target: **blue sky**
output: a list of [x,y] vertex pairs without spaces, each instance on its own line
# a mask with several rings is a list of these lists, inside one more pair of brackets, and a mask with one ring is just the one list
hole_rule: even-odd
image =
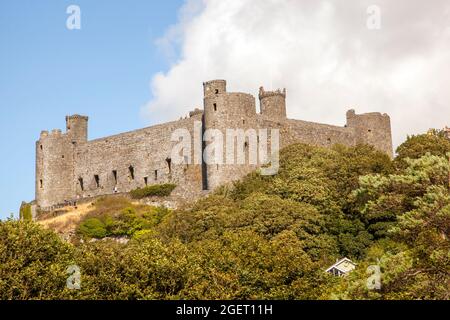
[[[0,219],[4,219],[11,213],[17,213],[22,200],[29,201],[34,199],[35,143],[41,130],[65,129],[65,115],[78,113],[90,116],[89,135],[91,139],[142,127],[152,122],[141,117],[141,107],[152,99],[149,85],[153,74],[168,69],[168,61],[155,43],[177,19],[178,10],[182,4],[182,0],[162,1],[135,0],[131,1],[82,0],[62,1],[47,1],[1,0],[0,5],[0,136]],[[81,30],[67,30],[66,25],[66,7],[76,3],[81,9]]]

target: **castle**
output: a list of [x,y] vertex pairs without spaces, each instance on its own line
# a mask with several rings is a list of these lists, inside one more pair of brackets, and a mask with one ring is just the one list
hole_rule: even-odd
[[[367,143],[384,152],[392,157],[392,145],[390,119],[387,114],[374,113],[356,114],[354,110],[349,110],[346,115],[346,125],[343,127],[286,118],[286,90],[266,91],[261,87],[259,91],[260,113],[256,111],[255,97],[249,93],[227,92],[225,80],[214,80],[203,83],[204,91],[203,110],[197,109],[189,113],[189,117],[175,121],[95,140],[88,141],[88,117],[78,115],[66,116],[66,133],[58,129],[49,132],[43,130],[36,144],[36,206],[44,211],[65,203],[102,195],[126,192],[148,185],[162,183],[173,183],[177,185],[173,193],[177,196],[187,199],[192,199],[225,183],[238,179],[259,166],[252,164],[208,164],[204,162],[191,164],[174,164],[171,159],[171,150],[177,142],[171,139],[172,132],[179,128],[187,129],[192,136],[202,134],[208,129],[212,128],[224,131],[229,128],[250,129],[266,128],[279,130],[280,143],[281,147],[297,142],[323,146],[330,146],[337,143],[351,146],[360,143]],[[207,144],[201,141],[197,147],[203,151]]]

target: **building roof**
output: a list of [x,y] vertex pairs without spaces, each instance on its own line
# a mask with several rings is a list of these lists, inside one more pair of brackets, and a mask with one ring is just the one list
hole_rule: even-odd
[[[345,257],[338,261],[327,269],[326,268],[326,272],[328,272],[332,270],[334,268],[340,271],[340,272],[347,273],[352,270],[353,270],[356,265],[356,264],[349,259]],[[350,264],[350,267],[346,266],[346,265]]]

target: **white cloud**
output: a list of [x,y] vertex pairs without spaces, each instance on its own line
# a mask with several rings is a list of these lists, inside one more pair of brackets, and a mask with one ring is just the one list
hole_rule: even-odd
[[381,8],[381,30],[370,30],[366,28],[367,7],[375,3],[359,0],[229,0],[188,0],[180,12],[178,24],[169,28],[158,44],[173,58],[176,52],[178,57],[167,72],[155,74],[151,82],[152,100],[142,109],[151,122],[174,120],[196,107],[202,107],[202,82],[213,79],[227,79],[228,91],[244,91],[256,95],[260,84],[269,89],[287,87],[288,117],[333,124],[344,125],[345,111],[354,107],[358,113],[376,111],[390,113],[393,128],[394,144],[400,143],[408,133],[420,133],[431,127],[441,128],[450,120],[450,90],[446,89],[450,81],[450,3],[445,0],[436,0],[431,4],[421,0],[379,0],[375,2]]

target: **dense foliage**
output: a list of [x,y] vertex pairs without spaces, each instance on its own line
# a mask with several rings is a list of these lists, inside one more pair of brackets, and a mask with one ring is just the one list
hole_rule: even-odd
[[32,215],[31,204],[24,202],[22,202],[19,212],[19,216],[21,220],[31,221],[32,219]]
[[176,186],[177,185],[171,184],[157,184],[153,185],[147,186],[143,188],[139,188],[131,191],[130,194],[134,199],[140,199],[151,196],[156,196],[160,197],[165,196],[169,196]]
[[[279,174],[272,176],[262,176],[256,171],[231,187],[224,187],[186,208],[173,211],[135,204],[124,198],[103,198],[95,204],[95,209],[77,226],[80,239],[126,236],[131,240],[125,245],[110,240],[69,244],[31,222],[8,221],[0,223],[0,299],[314,299],[449,299],[450,249],[448,237],[450,226],[449,163],[445,148],[441,150],[441,136],[437,133],[408,139],[399,149],[399,159],[393,160],[369,146],[361,145],[351,148],[337,145],[329,149],[300,144],[290,146],[281,153]],[[356,262],[358,267],[346,277],[336,278],[323,271],[344,255]],[[81,270],[81,290],[70,290],[65,286],[67,267],[75,263]],[[368,265],[377,265],[381,271],[381,288],[368,288]]]
[[157,207],[142,205],[133,205],[130,201],[125,198],[101,198],[96,203],[96,209],[91,212],[82,220],[77,229],[77,233],[84,238],[99,238],[123,236],[131,237],[153,228],[169,213],[168,209],[161,207]]

